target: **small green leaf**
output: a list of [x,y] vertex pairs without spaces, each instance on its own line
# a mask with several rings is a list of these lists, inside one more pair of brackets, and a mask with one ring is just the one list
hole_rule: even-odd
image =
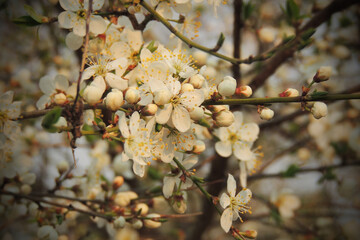
[[154,40],[150,42],[146,48],[149,50],[151,51],[149,52],[153,52],[152,53],[157,50],[157,48],[159,47],[155,46],[155,41]]
[[58,226],[59,225],[61,225],[64,219],[62,215],[57,214],[56,217]]
[[291,164],[286,171],[281,172],[281,176],[285,178],[288,178],[295,177],[296,173],[299,172],[299,167],[297,165],[293,164]]
[[337,178],[336,173],[335,175],[332,168],[328,168],[328,170],[327,168],[323,175],[318,181],[318,183],[323,183],[324,181],[328,181],[337,180]]
[[108,184],[110,184],[109,180],[103,175],[102,176],[101,174],[100,179]]
[[31,27],[36,26],[42,24],[38,22],[33,19],[32,17],[28,16],[21,16],[21,17],[13,19],[12,22],[18,25],[27,27]]
[[300,15],[300,11],[299,7],[295,2],[294,0],[287,0],[286,5],[286,10],[287,12],[289,17],[293,20],[298,20]]
[[53,126],[59,119],[61,117],[62,109],[61,107],[54,107],[52,110],[45,115],[43,120],[42,123],[42,127],[47,130],[54,130],[54,128]]
[[245,20],[249,19],[251,15],[255,9],[255,5],[253,4],[249,1],[248,3],[244,3],[243,10],[243,20]]
[[148,176],[154,180],[161,180],[163,179],[163,175],[155,168],[150,166],[148,169]]
[[42,16],[36,13],[34,9],[29,5],[24,5],[24,7],[26,11],[30,16],[32,19],[39,23],[42,23],[42,18],[43,20],[44,16]]
[[161,124],[156,123],[155,128],[156,132],[160,132],[163,127],[163,125]]
[[281,217],[277,209],[273,208],[275,209],[271,209],[270,216],[274,219],[277,224],[280,224],[282,221]]
[[306,40],[310,39],[310,38],[316,31],[317,30],[313,28],[309,28],[311,29],[307,29],[305,32],[304,31],[301,35],[302,40]]
[[328,92],[324,91],[315,91],[309,95],[312,97],[322,97],[328,95]]

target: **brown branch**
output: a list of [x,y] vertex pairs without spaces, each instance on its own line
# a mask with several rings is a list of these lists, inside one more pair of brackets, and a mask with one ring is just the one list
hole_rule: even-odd
[[315,28],[330,19],[331,16],[335,13],[343,10],[358,2],[358,0],[335,0],[328,5],[328,6],[318,13],[313,17],[300,29],[297,37],[290,42],[289,47],[284,48],[279,51],[268,61],[263,65],[261,71],[254,77],[249,85],[252,89],[254,93],[259,87],[263,85],[266,80],[274,73],[279,66],[292,56],[297,51],[297,47],[301,39],[300,35],[306,31],[310,29]]
[[[241,31],[243,26],[242,17],[242,7],[243,3],[242,0],[234,0],[234,5],[233,10],[234,8],[234,15],[233,13],[234,18],[233,31],[233,46],[234,48],[233,53],[233,57],[237,59],[241,58]],[[232,67],[233,76],[237,81],[239,86],[241,82],[240,80],[241,78],[241,73],[240,64],[233,64]]]

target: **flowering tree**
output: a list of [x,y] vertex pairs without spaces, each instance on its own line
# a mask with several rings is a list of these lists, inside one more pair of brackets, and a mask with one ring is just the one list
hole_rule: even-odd
[[301,0],[267,1],[234,0],[230,2],[177,0],[163,1],[66,0],[32,1],[27,6],[24,1],[1,1],[2,37],[1,81],[0,112],[0,211],[2,218],[0,236],[4,239],[252,239],[356,239],[359,233],[358,209],[360,197],[357,171],[360,164],[359,140],[360,89],[359,80],[359,9],[356,0],[310,1]]

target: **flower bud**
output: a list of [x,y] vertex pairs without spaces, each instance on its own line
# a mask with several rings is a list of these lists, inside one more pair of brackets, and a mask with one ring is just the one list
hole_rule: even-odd
[[236,95],[242,96],[245,97],[250,97],[252,94],[252,90],[250,86],[245,85],[245,86],[238,87],[236,90]]
[[115,204],[120,205],[118,206],[124,207],[129,205],[132,199],[134,199],[138,198],[138,196],[135,192],[129,191],[125,191],[127,192],[121,192],[117,193],[114,200]]
[[115,190],[119,188],[122,186],[124,182],[124,178],[121,176],[116,176],[113,181],[113,182],[112,186],[114,190]]
[[32,189],[30,185],[28,184],[23,184],[20,189],[21,193],[27,195],[31,193]]
[[40,227],[37,232],[37,236],[39,239],[40,240],[57,240],[58,238],[58,234],[55,229],[51,226],[50,225],[47,225]]
[[308,149],[303,147],[304,148],[299,148],[297,152],[297,157],[301,160],[305,162],[306,161],[310,158],[311,154],[309,150]]
[[125,99],[128,103],[132,104],[136,104],[140,99],[140,94],[138,90],[135,88],[131,87],[129,88],[128,88],[125,94]]
[[193,54],[194,59],[198,62],[195,62],[199,65],[205,65],[208,57],[208,54],[202,51],[197,50],[197,52],[196,50]]
[[141,208],[141,215],[146,215],[148,213],[149,209],[148,205],[144,203],[138,203],[140,204],[136,204],[135,209],[134,208],[135,212],[138,212]]
[[228,110],[223,110],[221,111],[213,114],[213,118],[215,121],[217,126],[222,127],[227,127],[231,125],[234,121],[234,117],[233,113]]
[[36,175],[33,173],[28,173],[30,172],[26,173],[25,173],[20,176],[20,180],[23,184],[24,183],[31,185],[35,183],[36,179]]
[[202,107],[194,107],[192,111],[189,112],[191,119],[195,121],[202,119],[204,114],[204,111]]
[[184,83],[186,84],[183,84],[181,88],[181,92],[183,93],[187,91],[191,91],[194,90],[194,86],[193,85],[189,83]]
[[331,53],[332,51],[332,54],[336,57],[340,59],[344,59],[348,58],[351,54],[350,50],[345,46],[343,45],[338,45],[334,47],[333,46]]
[[327,107],[327,105],[325,103],[321,102],[315,102],[312,108],[311,107],[311,112],[313,116],[317,119],[319,119],[326,116],[328,112]]
[[57,164],[57,168],[60,174],[64,173],[65,172],[69,169],[69,163],[65,160],[63,160],[58,163]]
[[96,104],[101,98],[103,94],[103,91],[97,87],[89,85],[89,86],[86,87],[84,91],[83,96],[86,102],[91,105]]
[[229,109],[228,105],[212,105],[214,106],[210,106],[209,109],[211,112],[216,113],[217,113],[224,110],[229,110]]
[[105,104],[107,108],[113,111],[115,111],[119,109],[123,104],[124,103],[123,98],[123,94],[120,90],[116,89],[111,89],[113,90],[109,93],[107,95],[105,99]]
[[193,76],[190,79],[190,85],[191,83],[194,87],[195,88],[199,89],[199,87],[200,89],[205,81],[205,79],[202,75],[198,74],[197,74]]
[[274,28],[270,27],[264,27],[260,29],[258,33],[259,34],[259,38],[262,42],[269,43],[273,42],[275,39],[276,34],[276,30]]
[[154,102],[158,105],[163,105],[169,103],[170,100],[172,96],[171,92],[167,89],[163,89],[156,91],[154,94]]
[[203,141],[199,140],[197,140],[193,148],[192,152],[196,153],[194,154],[199,154],[205,151],[206,147],[205,143]]
[[246,231],[241,233],[241,235],[247,238],[254,239],[257,237],[257,231],[253,230],[248,230]]
[[323,66],[319,68],[313,79],[316,82],[321,82],[326,81],[331,77],[332,71],[332,67],[328,66]]
[[[144,222],[145,227],[150,228],[157,228],[161,226],[161,222],[156,221],[149,219],[145,219]],[[162,217],[158,214],[155,213],[147,215],[148,218],[158,218]]]
[[278,95],[281,97],[295,97],[299,96],[299,94],[298,90],[291,88],[289,88],[287,89],[283,92]]
[[141,113],[142,115],[147,116],[151,116],[155,115],[158,109],[158,106],[155,104],[148,104],[148,105],[144,107]]
[[185,200],[183,199],[179,200],[178,200],[173,203],[172,207],[174,211],[180,214],[186,213],[185,212],[187,208],[187,205]]
[[119,217],[113,222],[114,226],[114,228],[119,229],[124,227],[126,222],[125,218],[122,216]]
[[143,226],[143,222],[141,220],[137,219],[133,222],[132,227],[135,229],[141,229]]
[[274,115],[274,111],[270,109],[265,107],[265,108],[262,109],[260,113],[260,118],[264,120],[268,120],[272,119]]
[[224,80],[218,85],[218,89],[219,93],[223,96],[230,96],[234,95],[236,88],[237,81],[233,78],[230,79]]
[[54,98],[54,102],[59,105],[61,105],[65,103],[67,99],[65,94],[63,93],[59,93],[55,95]]

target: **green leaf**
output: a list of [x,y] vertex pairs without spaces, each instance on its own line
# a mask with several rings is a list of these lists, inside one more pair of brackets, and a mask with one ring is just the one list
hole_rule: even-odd
[[103,175],[102,176],[101,174],[100,179],[105,182],[109,185],[110,183],[108,179]]
[[299,167],[297,165],[293,164],[291,164],[286,171],[281,172],[281,176],[285,178],[288,178],[295,177],[296,173],[299,172]]
[[306,40],[310,39],[310,38],[316,31],[317,30],[313,28],[309,28],[311,29],[307,29],[305,32],[304,31],[301,35],[302,40]]
[[150,166],[148,169],[148,176],[154,180],[161,180],[163,179],[163,175],[155,168]]
[[282,221],[281,217],[277,209],[273,208],[272,210],[271,208],[270,216],[274,219],[277,224],[280,224]]
[[294,0],[287,0],[286,5],[286,10],[289,17],[293,20],[298,20],[300,15],[300,11],[299,7],[295,2]]
[[47,130],[50,131],[54,131],[56,128],[52,126],[59,120],[62,112],[62,108],[60,107],[54,107],[53,109],[44,116],[42,123],[42,127]]
[[255,5],[253,4],[249,1],[248,3],[244,3],[243,10],[243,20],[245,20],[249,19],[251,15],[255,9]]
[[323,175],[318,181],[318,183],[323,183],[324,181],[328,181],[337,180],[337,178],[336,173],[335,175],[332,168],[328,168],[328,170],[327,168]]
[[30,16],[21,16],[21,17],[13,19],[12,22],[18,25],[27,27],[31,27],[36,26],[42,24],[36,21]]
[[156,132],[160,132],[163,127],[163,125],[161,124],[156,123],[155,128]]
[[152,52],[152,53],[157,50],[157,48],[159,47],[155,46],[155,41],[154,40],[150,42],[146,48]]
[[42,23],[42,18],[43,20],[44,16],[42,16],[36,13],[34,9],[29,5],[24,5],[24,7],[26,11],[30,16],[32,19],[39,23]]
[[[100,137],[99,135],[90,135],[86,134],[88,135],[84,135],[88,142],[93,143],[97,140],[101,138]],[[84,124],[82,128],[82,130],[87,131],[91,131],[95,129],[91,126],[87,124]]]
[[62,215],[57,214],[56,217],[58,226],[59,225],[61,225],[64,219]]
[[309,95],[312,97],[322,97],[328,95],[328,92],[324,91],[315,91]]

